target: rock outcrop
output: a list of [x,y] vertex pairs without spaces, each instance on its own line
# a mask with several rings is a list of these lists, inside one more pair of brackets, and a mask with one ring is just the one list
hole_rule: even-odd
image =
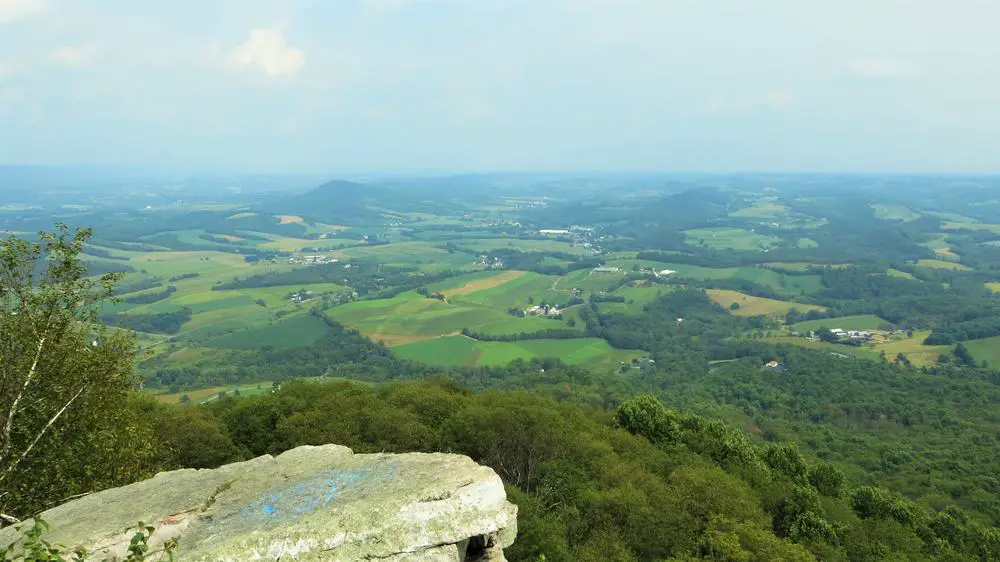
[[[156,527],[149,543],[154,551],[175,538],[177,561],[327,560],[449,561],[504,560],[502,549],[513,543],[516,532],[516,506],[507,502],[502,482],[494,471],[458,454],[355,454],[347,447],[329,446],[295,448],[276,457],[266,456],[212,470],[180,470],[161,474],[143,482],[90,495],[49,510],[41,516],[52,526],[45,538],[70,548],[84,546],[95,560],[121,560],[140,520]],[[0,530],[0,545],[12,542],[12,529]]]

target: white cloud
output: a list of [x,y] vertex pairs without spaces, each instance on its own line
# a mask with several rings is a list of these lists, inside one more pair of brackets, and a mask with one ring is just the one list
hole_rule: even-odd
[[229,61],[239,66],[256,68],[270,76],[295,75],[302,69],[305,63],[305,53],[301,50],[287,45],[281,31],[268,29],[257,29],[251,31],[247,41],[233,50],[229,56]]
[[891,58],[877,58],[852,61],[848,66],[849,71],[860,76],[872,78],[909,78],[921,76],[922,72],[918,66],[910,62]]
[[41,12],[45,7],[43,0],[0,0],[0,24],[12,21],[16,19]]
[[49,54],[49,60],[54,63],[65,66],[72,67],[81,67],[86,65],[92,60],[95,52],[91,46],[81,45],[77,46],[71,45],[67,45],[55,50]]

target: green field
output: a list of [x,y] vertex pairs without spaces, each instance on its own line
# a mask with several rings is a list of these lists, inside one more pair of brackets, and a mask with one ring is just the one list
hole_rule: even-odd
[[[753,316],[762,315],[776,317],[784,317],[792,308],[804,313],[812,310],[826,311],[825,307],[813,305],[757,297],[730,290],[720,290],[708,289],[707,293],[712,300],[724,308],[731,310],[734,315],[743,316]],[[729,308],[735,303],[739,305],[738,309]]]
[[876,216],[885,220],[898,221],[912,221],[923,216],[902,205],[880,204],[872,204],[871,207],[874,211]]
[[992,282],[990,283],[986,283],[985,286],[992,291],[998,293],[1000,293],[1000,283],[996,282]]
[[1000,366],[1000,336],[995,337],[962,342],[976,360],[980,362],[987,361],[990,366],[994,368]]
[[893,268],[889,268],[886,273],[888,276],[893,277],[912,280],[916,280],[916,278],[910,273],[899,270]]
[[308,346],[318,341],[325,335],[329,328],[321,318],[306,313],[298,316],[288,317],[263,327],[238,331],[208,340],[203,344],[210,347],[238,349],[258,349],[265,346],[281,348],[290,348]]
[[706,246],[710,248],[744,250],[748,251],[771,248],[780,244],[780,238],[760,235],[750,231],[734,228],[724,228],[718,229],[704,228],[683,231],[687,236],[686,243],[692,246]]
[[917,261],[916,266],[938,269],[943,269],[961,271],[969,271],[971,268],[961,264],[953,262],[933,259],[922,259]]
[[565,329],[566,323],[554,319],[538,317],[517,318],[506,311],[511,307],[528,308],[532,300],[537,304],[544,301],[556,303],[569,301],[571,294],[550,289],[555,278],[528,272],[490,272],[467,275],[429,286],[430,290],[452,293],[445,301],[424,297],[414,292],[403,293],[391,299],[357,301],[328,309],[327,313],[336,320],[390,346],[402,345],[425,339],[457,334],[464,328],[493,335],[532,333],[549,329]]
[[750,207],[744,208],[729,214],[733,217],[750,218],[775,218],[784,216],[787,212],[787,208],[783,205],[777,203],[767,202],[760,202]]
[[479,342],[459,335],[422,341],[397,347],[393,351],[400,357],[418,362],[439,366],[501,366],[517,359],[529,360],[534,358],[555,357],[568,364],[585,365],[591,369],[603,371],[616,369],[621,362],[644,356],[646,353],[614,350],[603,339],[530,340],[515,342]]
[[541,240],[510,238],[491,238],[489,239],[471,239],[458,241],[458,245],[463,248],[483,252],[499,249],[513,249],[528,252],[559,252],[580,255],[592,253],[587,249],[581,246],[557,240]]
[[795,331],[804,332],[814,331],[824,326],[832,329],[837,328],[848,330],[876,330],[889,323],[885,320],[873,315],[858,315],[801,322],[793,325],[791,328]]
[[973,223],[963,222],[946,222],[942,224],[941,228],[947,230],[955,230],[959,229],[987,231],[991,232],[1000,233],[1000,224]]
[[883,351],[888,360],[894,360],[898,353],[902,353],[914,364],[918,366],[933,365],[941,353],[950,354],[952,346],[926,346],[921,343],[929,335],[929,331],[914,332],[913,337],[896,340],[890,340],[882,344],[870,344],[860,347],[813,341],[798,337],[783,337],[769,338],[771,342],[788,344],[817,349],[821,349],[847,356],[871,360],[880,360]]

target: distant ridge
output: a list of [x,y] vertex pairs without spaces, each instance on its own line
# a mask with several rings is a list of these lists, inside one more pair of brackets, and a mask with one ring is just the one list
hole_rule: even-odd
[[354,224],[374,221],[381,219],[381,213],[372,208],[390,200],[391,190],[377,184],[365,184],[341,180],[335,180],[323,184],[305,193],[290,197],[285,197],[268,205],[264,211],[274,214],[282,214],[297,215],[307,219],[344,224]]

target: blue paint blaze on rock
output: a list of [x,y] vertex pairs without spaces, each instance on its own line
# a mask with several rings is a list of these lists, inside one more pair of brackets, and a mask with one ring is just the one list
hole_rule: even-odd
[[384,467],[360,469],[335,469],[322,473],[307,481],[302,482],[290,488],[269,493],[246,506],[241,512],[241,518],[249,523],[266,524],[278,524],[296,521],[303,516],[334,503],[345,493],[365,488],[376,487],[396,477],[395,467],[388,465]]

